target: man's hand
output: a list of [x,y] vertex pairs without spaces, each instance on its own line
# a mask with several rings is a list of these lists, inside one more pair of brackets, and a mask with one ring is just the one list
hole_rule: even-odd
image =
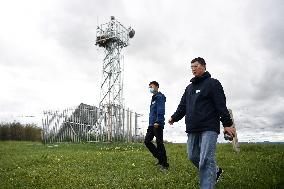
[[226,133],[233,137],[235,136],[235,133],[236,131],[234,127],[224,127],[224,133]]
[[174,121],[173,122],[172,116],[168,121],[169,124],[172,125],[173,125]]
[[159,126],[159,124],[158,123],[154,123],[154,128],[158,128]]

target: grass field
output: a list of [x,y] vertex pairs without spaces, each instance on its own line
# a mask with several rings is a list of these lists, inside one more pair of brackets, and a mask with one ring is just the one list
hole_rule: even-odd
[[[187,159],[186,154],[186,144],[166,144],[167,151],[170,165],[170,169],[166,172],[161,172],[155,164],[156,162],[150,155],[143,144],[137,143],[128,144],[124,143],[98,143],[78,144],[64,143],[53,145],[44,145],[40,143],[32,142],[15,142],[0,142],[0,188],[111,188],[175,188],[179,189],[190,188],[199,188],[198,181],[197,171]],[[225,171],[221,180],[216,186],[216,188],[247,188],[251,189],[268,188],[284,188],[284,145],[264,144],[247,144],[241,145],[241,154],[234,153],[229,144],[218,144],[217,155],[217,159],[218,163]]]

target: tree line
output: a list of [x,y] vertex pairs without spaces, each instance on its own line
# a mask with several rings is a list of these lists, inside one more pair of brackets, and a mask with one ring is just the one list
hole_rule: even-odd
[[41,134],[42,129],[36,126],[36,124],[22,124],[18,122],[15,122],[11,123],[0,123],[0,140],[9,140],[28,141],[42,141]]

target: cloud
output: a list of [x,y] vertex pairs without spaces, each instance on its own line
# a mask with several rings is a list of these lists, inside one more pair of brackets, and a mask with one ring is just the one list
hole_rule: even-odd
[[[279,97],[284,98],[284,87],[281,83],[282,80],[284,80],[284,69],[283,65],[284,57],[284,44],[282,43],[284,39],[284,25],[282,24],[284,20],[283,17],[284,3],[281,1],[275,1],[271,2],[265,1],[259,1],[257,8],[254,12],[254,14],[249,14],[248,16],[250,23],[253,23],[250,29],[254,35],[255,43],[260,46],[259,50],[261,50],[264,54],[263,58],[261,63],[265,65],[264,70],[262,74],[262,78],[256,84],[255,97],[259,100],[265,100]],[[268,11],[271,14],[267,14]]]

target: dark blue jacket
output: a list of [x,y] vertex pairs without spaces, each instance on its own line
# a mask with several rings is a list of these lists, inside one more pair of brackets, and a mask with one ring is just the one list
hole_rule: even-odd
[[195,77],[191,79],[192,83],[187,86],[176,111],[172,116],[173,121],[176,122],[180,120],[185,116],[186,130],[187,133],[207,131],[215,131],[220,134],[220,120],[224,126],[231,126],[233,122],[226,106],[226,99],[221,83],[216,79],[211,78],[211,76],[207,71],[200,77]]
[[149,126],[153,126],[155,124],[153,123],[158,123],[159,125],[163,127],[165,124],[165,116],[164,118],[165,112],[165,107],[166,97],[160,92],[157,93],[152,96],[152,98],[150,107],[149,120]]

